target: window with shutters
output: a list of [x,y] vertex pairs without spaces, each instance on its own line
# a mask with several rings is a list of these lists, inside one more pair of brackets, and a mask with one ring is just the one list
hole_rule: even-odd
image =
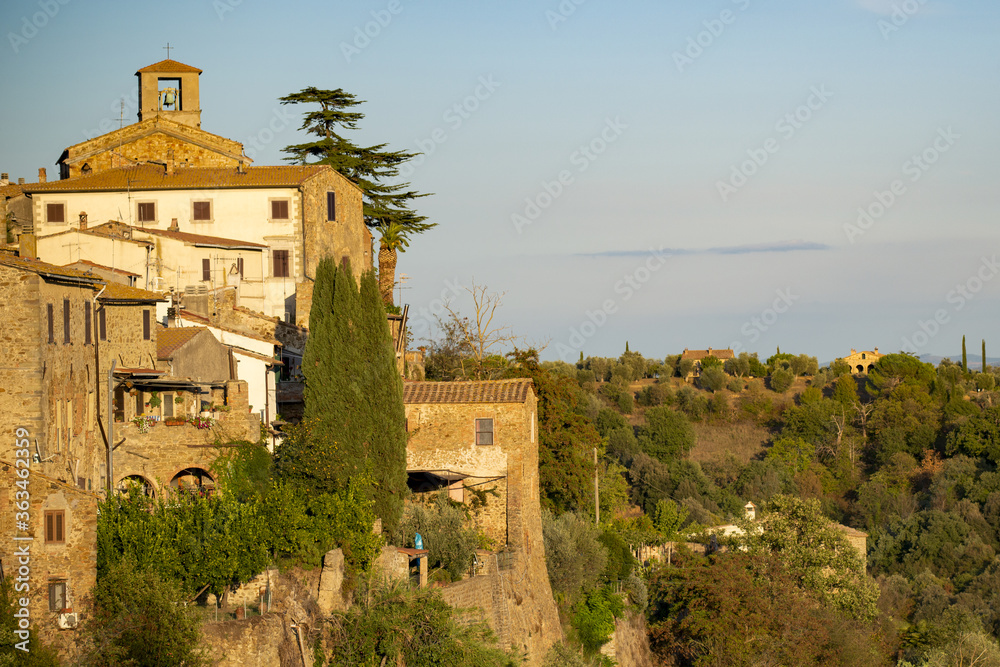
[[66,223],[66,203],[48,203],[46,206],[46,221],[49,223]]
[[156,221],[156,207],[155,202],[138,202],[136,220],[140,223],[151,223]]
[[106,313],[106,308],[102,307],[99,312],[98,320],[99,336],[100,341],[107,341]]
[[494,445],[494,426],[492,417],[487,419],[475,419],[476,433],[476,445]]
[[270,199],[270,219],[273,221],[288,221],[290,217],[289,210],[290,208],[288,199]]
[[68,608],[67,595],[67,581],[53,581],[48,584],[49,600],[49,610],[52,612],[61,612]]
[[56,544],[65,543],[65,510],[45,510],[44,515],[45,542]]
[[202,281],[211,281],[211,260],[207,258],[202,259]]
[[64,299],[63,306],[63,322],[64,344],[70,344],[71,340],[70,331],[70,324],[71,320],[70,315],[70,303],[68,299]]
[[273,277],[277,277],[286,278],[290,276],[290,259],[288,250],[272,250]]
[[47,321],[48,343],[53,344],[54,342],[54,309],[53,304],[47,304]]
[[150,312],[148,309],[143,311],[143,340],[150,340],[151,336],[151,321]]
[[331,191],[332,192],[327,192],[327,221],[337,221],[336,212],[336,193]]
[[211,200],[192,201],[192,220],[196,222],[207,222],[212,221],[212,204]]
[[91,305],[90,301],[84,301],[84,343],[88,345],[92,344],[91,319]]
[[237,260],[237,273],[242,279],[244,275],[244,258],[240,257]]

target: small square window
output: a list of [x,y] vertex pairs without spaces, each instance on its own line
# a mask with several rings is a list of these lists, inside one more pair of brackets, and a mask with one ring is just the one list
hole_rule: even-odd
[[50,203],[46,205],[46,220],[50,223],[66,223],[65,210],[65,204],[61,203]]
[[156,219],[155,202],[141,202],[137,204],[137,221],[141,223],[148,222],[155,222]]
[[289,204],[288,200],[281,199],[283,200],[271,200],[271,219],[276,220],[285,220],[289,219]]
[[476,419],[476,445],[494,445],[494,426],[492,417],[487,419]]
[[58,544],[65,543],[65,514],[64,510],[47,510],[44,514],[45,542]]
[[67,593],[67,583],[64,581],[49,582],[48,588],[49,596],[49,611],[60,613],[68,608]]
[[192,219],[195,221],[208,221],[212,220],[211,201],[194,201],[192,207]]

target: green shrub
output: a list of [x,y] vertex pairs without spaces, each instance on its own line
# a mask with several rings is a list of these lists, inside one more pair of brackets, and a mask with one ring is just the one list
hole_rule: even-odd
[[554,593],[568,601],[574,600],[582,589],[592,587],[604,572],[608,557],[606,548],[599,541],[601,532],[591,521],[572,512],[567,512],[556,518],[549,512],[545,511],[542,516],[546,561],[549,579]]
[[428,567],[439,569],[445,573],[451,581],[460,579],[471,568],[478,543],[477,532],[467,526],[468,515],[466,509],[450,500],[445,492],[436,496],[430,505],[414,504],[407,507],[395,543],[413,546],[416,532],[422,535],[424,548],[428,549]]
[[624,610],[624,605],[620,596],[605,588],[590,591],[576,606],[571,621],[586,654],[594,654],[598,652],[603,644],[609,641],[615,629],[615,618],[621,616]]
[[210,665],[200,648],[200,621],[196,609],[182,604],[184,596],[179,589],[163,580],[152,571],[141,569],[133,562],[122,561],[107,569],[98,580],[94,593],[94,614],[85,628],[86,646],[83,663],[91,667],[115,667],[121,665],[160,667]]

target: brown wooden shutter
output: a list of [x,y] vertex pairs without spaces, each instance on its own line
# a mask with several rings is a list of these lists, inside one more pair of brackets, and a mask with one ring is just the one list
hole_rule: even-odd
[[63,204],[51,204],[47,204],[47,221],[51,223],[61,223],[65,222],[65,209]]
[[327,221],[336,221],[336,192],[327,192]]
[[143,310],[143,340],[150,340],[151,331],[150,330],[150,310]]
[[68,299],[64,299],[63,317],[64,331],[64,344],[68,344],[71,342],[70,331],[70,303]]
[[92,343],[91,322],[91,303],[88,301],[84,301],[84,342],[88,345]]
[[211,281],[211,259],[202,259],[202,281]]
[[48,342],[50,344],[54,343],[54,311],[53,304],[49,303],[51,304],[47,304],[47,320]]
[[106,307],[102,307],[99,313],[99,336],[100,340],[105,341],[107,340],[106,319]]

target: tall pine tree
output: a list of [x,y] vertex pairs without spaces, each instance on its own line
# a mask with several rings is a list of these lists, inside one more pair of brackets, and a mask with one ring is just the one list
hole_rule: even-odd
[[412,209],[412,200],[429,195],[411,190],[408,182],[391,182],[398,177],[400,166],[420,154],[403,151],[388,151],[385,144],[360,146],[342,135],[343,130],[355,130],[365,114],[352,110],[364,102],[342,89],[324,90],[310,87],[278,99],[283,104],[316,104],[320,109],[305,112],[301,129],[314,136],[315,140],[305,143],[287,146],[282,150],[289,155],[284,159],[299,164],[323,164],[332,166],[335,170],[357,184],[363,190],[363,212],[365,223],[380,232],[379,281],[383,300],[391,305],[397,255],[405,249],[410,235],[423,232],[435,226]]

